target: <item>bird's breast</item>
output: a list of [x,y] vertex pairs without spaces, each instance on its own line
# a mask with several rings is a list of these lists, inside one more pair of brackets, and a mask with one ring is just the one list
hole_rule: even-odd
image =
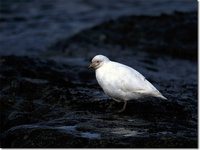
[[98,83],[102,88],[105,93],[109,96],[115,99],[121,100],[119,99],[124,99],[125,93],[121,91],[120,90],[118,86],[116,84],[116,79],[117,81],[115,74],[114,74],[110,72],[106,72],[105,70],[105,72],[101,70],[97,70],[96,73],[96,78]]

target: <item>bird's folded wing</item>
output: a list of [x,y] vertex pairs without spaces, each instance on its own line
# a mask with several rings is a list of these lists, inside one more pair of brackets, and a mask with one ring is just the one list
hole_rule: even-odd
[[150,82],[146,80],[144,76],[135,70],[127,66],[121,65],[118,66],[118,71],[116,76],[118,77],[118,82],[117,80],[116,86],[122,90],[122,91],[127,92],[138,92],[143,93],[151,91],[158,91]]

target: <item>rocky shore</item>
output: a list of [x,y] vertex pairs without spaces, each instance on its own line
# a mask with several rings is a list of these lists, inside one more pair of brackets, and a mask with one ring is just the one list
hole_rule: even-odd
[[[164,14],[157,16],[136,16],[132,15],[107,21],[77,33],[69,38],[64,38],[56,40],[49,45],[46,50],[35,56],[23,56],[9,55],[0,57],[0,84],[1,88],[0,93],[1,127],[1,147],[14,148],[48,148],[52,147],[57,148],[115,148],[119,147],[130,148],[197,148],[197,12],[184,13],[178,12],[171,14]],[[91,58],[97,54],[103,54],[114,60],[128,65],[134,68],[140,72],[162,92],[169,100],[165,102],[158,99],[146,99],[139,101],[133,101],[128,103],[126,112],[121,114],[115,113],[124,104],[115,102],[105,95],[96,82],[94,72],[87,68]]]

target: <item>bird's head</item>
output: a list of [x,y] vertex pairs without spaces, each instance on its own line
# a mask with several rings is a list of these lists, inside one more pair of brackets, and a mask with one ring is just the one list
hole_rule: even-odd
[[102,66],[105,62],[109,61],[109,60],[106,56],[100,55],[96,55],[92,60],[90,66],[89,64],[89,68],[92,68],[96,70],[97,69]]

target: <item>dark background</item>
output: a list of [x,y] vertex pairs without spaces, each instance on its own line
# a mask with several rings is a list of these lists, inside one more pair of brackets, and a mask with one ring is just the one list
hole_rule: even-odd
[[[1,147],[25,148],[30,147],[39,148],[46,147],[63,148],[67,147],[108,148],[120,147],[131,148],[137,147],[144,148],[197,147],[197,27],[197,1],[191,0],[104,0],[97,1],[89,0],[0,0],[0,83],[1,137]],[[111,60],[117,61],[130,66],[142,73],[169,101],[164,101],[157,99],[145,99],[138,101],[129,101],[125,112],[121,114],[114,113],[124,104],[114,101],[105,95],[97,83],[94,72],[87,68],[91,58],[98,54],[107,55]]]
[[43,51],[46,51],[48,46],[50,46],[60,39],[70,37],[84,29],[89,28],[95,25],[108,20],[122,16],[133,15],[140,15],[157,16],[163,13],[171,14],[175,11],[187,12],[196,11],[197,9],[197,1],[193,0],[188,1],[188,0],[141,0],[103,0],[99,1],[91,0],[71,0],[73,1],[59,0],[56,1],[52,0],[1,0],[0,5],[1,3],[0,10],[1,15],[0,22],[0,54],[5,55],[5,54],[28,55],[37,54]]

